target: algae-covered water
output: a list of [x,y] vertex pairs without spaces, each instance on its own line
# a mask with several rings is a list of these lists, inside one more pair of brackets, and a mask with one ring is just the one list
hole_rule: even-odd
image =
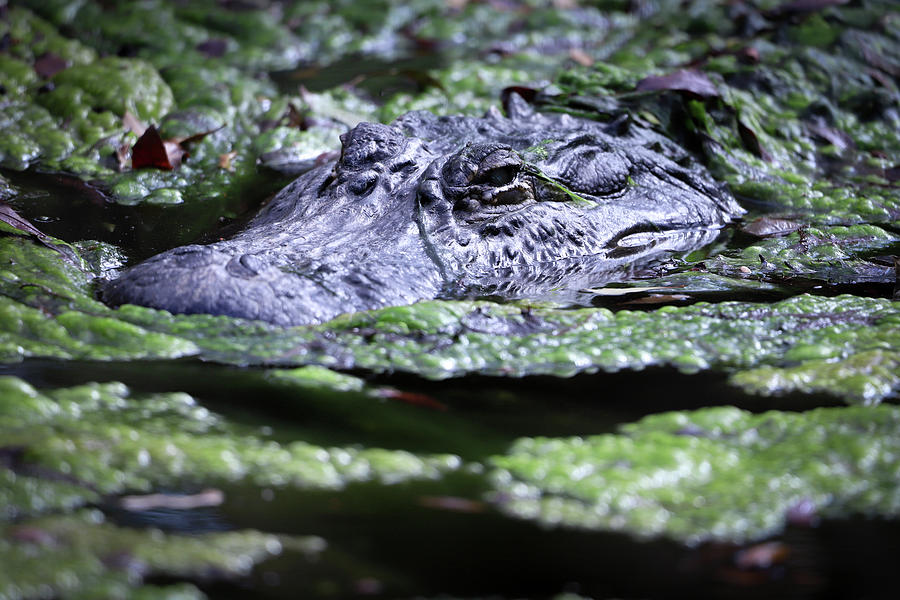
[[[900,318],[895,260],[900,246],[900,12],[888,1],[818,2],[445,2],[94,2],[0,2],[0,502],[0,598],[479,597],[639,598],[696,597],[893,598],[900,536]],[[339,135],[362,120],[387,122],[409,110],[478,115],[503,103],[513,88],[536,107],[603,121],[629,119],[683,144],[749,211],[706,249],[668,257],[637,278],[587,293],[578,307],[541,301],[438,300],[341,316],[321,325],[284,329],[253,321],[104,305],[96,296],[96,282],[166,248],[227,236],[301,170],[334,157]],[[143,126],[152,124],[189,154],[175,169],[134,168],[131,152]]]

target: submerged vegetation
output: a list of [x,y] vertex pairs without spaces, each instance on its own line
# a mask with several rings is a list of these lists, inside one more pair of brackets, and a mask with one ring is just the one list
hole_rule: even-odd
[[[362,494],[360,513],[388,514],[414,495],[470,512],[605,535],[615,532],[688,544],[749,544],[822,519],[898,518],[900,463],[900,303],[895,292],[900,229],[900,14],[889,1],[827,2],[469,2],[355,3],[54,1],[0,3],[0,466],[0,598],[202,597],[216,579],[246,580],[256,563],[277,555],[293,564],[319,557],[333,581],[314,588],[319,597],[356,593],[377,578],[392,595],[418,595],[416,578],[393,565],[375,564],[353,544],[314,537],[292,525],[295,512],[279,507],[280,521],[256,513],[277,493],[312,504],[325,493],[336,508]],[[128,305],[113,310],[95,298],[95,283],[143,256],[208,234],[254,207],[305,168],[335,159],[339,135],[361,120],[387,121],[409,110],[477,114],[517,93],[540,110],[567,112],[611,123],[650,126],[689,149],[735,194],[750,214],[707,249],[667,258],[642,278],[584,292],[583,307],[550,302],[435,301],[339,316],[323,325],[288,328],[224,317],[179,315]],[[575,377],[582,386],[577,411],[611,410],[603,419],[579,418],[577,432],[551,428],[558,399],[547,393],[537,425],[521,425],[525,396],[511,377]],[[603,393],[613,374],[643,369],[678,380],[673,396],[690,396],[703,374],[730,383],[726,395],[668,401]],[[142,375],[195,364],[211,380],[190,385]],[[226,399],[218,378],[255,393],[252,407]],[[484,424],[466,416],[472,405],[502,407],[503,419]],[[437,400],[433,381],[484,388]],[[125,508],[128,497],[171,503],[165,507]],[[236,506],[249,494],[254,518],[244,520]],[[139,384],[92,380],[105,372]]]

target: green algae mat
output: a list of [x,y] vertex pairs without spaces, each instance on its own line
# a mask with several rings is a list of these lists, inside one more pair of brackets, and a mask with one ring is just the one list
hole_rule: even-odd
[[[0,599],[60,598],[411,597],[884,597],[899,584],[893,565],[900,533],[900,312],[896,264],[900,240],[900,14],[890,1],[601,2],[219,2],[61,2],[0,2]],[[179,315],[128,305],[113,310],[96,298],[97,282],[164,248],[228,235],[270,195],[306,168],[334,158],[339,135],[362,120],[387,122],[409,110],[475,115],[502,105],[512,89],[541,110],[651,127],[688,148],[750,212],[708,248],[668,258],[643,278],[586,291],[579,307],[548,302],[432,301],[341,316],[320,325],[288,328],[224,317]],[[132,149],[150,124],[172,150],[165,168],[142,165]]]

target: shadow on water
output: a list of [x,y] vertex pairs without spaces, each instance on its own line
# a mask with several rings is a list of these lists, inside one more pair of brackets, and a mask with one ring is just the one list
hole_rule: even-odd
[[48,174],[31,171],[19,172],[0,169],[0,174],[14,184],[20,193],[9,202],[12,206],[44,233],[65,241],[96,240],[116,245],[123,249],[135,263],[169,248],[194,242],[209,242],[228,233],[249,219],[267,195],[276,191],[277,186],[258,186],[255,194],[236,194],[176,205],[152,205],[124,206],[111,202],[103,189],[73,176],[62,174]]
[[[530,436],[576,436],[615,432],[618,426],[654,413],[730,404],[754,412],[774,409],[795,410],[842,404],[834,397],[797,394],[768,398],[748,395],[728,384],[726,375],[711,373],[685,375],[669,368],[578,375],[567,379],[534,376],[518,379],[477,376],[435,382],[404,374],[368,376],[374,391],[370,394],[352,392],[314,391],[274,384],[262,370],[222,366],[191,360],[146,363],[31,360],[19,364],[0,366],[0,373],[21,377],[39,387],[65,387],[93,381],[121,381],[137,392],[182,391],[195,396],[202,405],[249,429],[264,426],[279,443],[299,439],[326,446],[357,445],[422,452],[455,453],[470,461],[505,451],[516,438]],[[403,391],[395,394],[378,393],[383,388]]]
[[[338,492],[223,487],[227,500],[212,519],[208,509],[199,510],[192,531],[248,527],[299,535],[321,535],[328,543],[327,549],[314,559],[290,550],[260,566],[246,579],[206,584],[205,590],[213,598],[331,598],[464,597],[543,598],[567,591],[593,598],[890,598],[900,580],[893,564],[900,547],[900,522],[857,518],[827,521],[814,528],[790,525],[779,538],[743,547],[731,544],[708,543],[692,548],[666,540],[640,541],[622,534],[548,528],[503,516],[481,498],[485,482],[477,476],[458,474],[439,482],[420,482],[389,486],[357,484]],[[183,531],[184,515],[177,521],[112,512],[111,517],[123,525],[160,527]],[[772,557],[772,564],[748,564],[744,556],[755,551]]]

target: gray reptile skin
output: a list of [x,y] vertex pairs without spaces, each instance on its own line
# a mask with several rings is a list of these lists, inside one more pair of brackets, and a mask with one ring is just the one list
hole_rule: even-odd
[[339,314],[438,297],[488,296],[506,298],[565,296],[628,274],[634,266],[675,251],[689,250],[713,240],[718,229],[743,212],[734,199],[677,145],[652,131],[621,123],[603,124],[566,115],[536,114],[514,95],[509,118],[493,110],[483,117],[437,117],[425,112],[408,113],[390,125],[363,123],[341,137],[343,149],[338,163],[312,169],[287,186],[235,238],[208,245],[190,245],[169,250],[131,268],[102,288],[103,300],[113,305],[132,303],[180,313],[206,313],[262,320],[286,326],[321,322]]

